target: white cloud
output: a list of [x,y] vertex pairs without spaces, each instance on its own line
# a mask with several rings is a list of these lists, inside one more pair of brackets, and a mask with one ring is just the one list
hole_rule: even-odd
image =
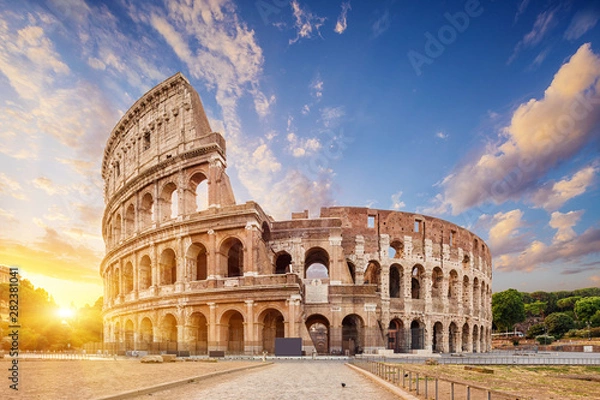
[[521,199],[522,195],[534,192],[538,189],[540,180],[559,163],[573,156],[592,139],[593,133],[598,127],[600,120],[600,57],[593,53],[589,44],[584,44],[578,50],[558,71],[550,85],[546,90],[542,99],[532,99],[520,105],[513,113],[511,123],[501,133],[498,138],[499,143],[488,145],[481,155],[468,161],[445,178],[442,184],[444,191],[442,201],[451,207],[454,215],[488,201],[499,203],[512,199]]
[[512,54],[506,63],[508,64],[512,63],[519,53],[524,49],[539,44],[546,35],[556,24],[555,15],[558,10],[555,9],[549,10],[543,12],[538,15],[530,32],[527,33],[516,45]]
[[302,108],[301,113],[304,115],[308,115],[310,112],[310,106],[307,104],[305,104]]
[[530,199],[535,206],[543,208],[550,212],[559,208],[569,200],[586,192],[587,188],[592,184],[598,171],[597,167],[593,166],[589,166],[582,169],[569,178],[567,177],[557,182],[550,181],[532,194]]
[[334,30],[336,33],[341,34],[347,29],[347,16],[348,10],[350,10],[351,9],[350,2],[344,2],[346,3],[342,3],[341,8],[342,6],[342,11],[336,23]]
[[581,210],[579,211],[571,211],[567,213],[561,213],[557,211],[551,214],[551,219],[548,226],[558,230],[557,231],[553,239],[553,241],[555,244],[569,241],[575,238],[576,234],[573,228],[578,222],[581,218],[584,212]]
[[317,138],[298,138],[296,134],[290,131],[287,136],[288,145],[288,149],[292,154],[296,158],[308,156],[313,154],[317,151],[321,149],[321,144]]
[[42,176],[42,177],[35,178],[32,182],[33,186],[44,191],[45,192],[50,195],[53,195],[57,193],[64,193],[64,190],[53,182],[51,179]]
[[341,123],[341,119],[345,116],[345,111],[343,106],[339,106],[337,107],[326,107],[321,110],[321,117],[323,125],[327,128],[332,128],[336,127]]
[[315,97],[319,101],[323,94],[323,88],[324,84],[323,80],[321,80],[320,76],[318,76],[310,83],[309,88],[311,91],[312,96]]
[[26,198],[22,191],[21,185],[16,181],[0,171],[0,195],[8,195],[14,198],[19,200],[23,200]]
[[390,25],[391,25],[390,20],[390,15],[389,10],[385,10],[385,12],[379,17],[377,19],[372,25],[371,29],[372,29],[373,34],[374,38],[379,36],[389,29]]
[[298,1],[294,0],[290,3],[292,8],[295,20],[296,38],[288,40],[290,45],[297,42],[301,39],[311,38],[315,35],[321,36],[320,29],[324,24],[326,18],[315,15],[309,11],[301,8]]
[[574,40],[578,39],[590,30],[594,28],[600,18],[600,12],[595,10],[578,11],[573,17],[569,26],[564,34],[564,38],[568,40]]
[[440,139],[444,140],[448,139],[449,135],[446,133],[442,131],[438,131],[434,136]]
[[401,210],[407,205],[401,200],[400,199],[403,193],[404,192],[400,191],[391,196],[392,204],[392,209],[397,210]]
[[500,255],[524,249],[528,243],[526,238],[521,231],[525,225],[522,219],[524,214],[520,209],[515,209],[504,213],[502,212],[497,213],[491,218],[489,231],[488,244],[493,254]]

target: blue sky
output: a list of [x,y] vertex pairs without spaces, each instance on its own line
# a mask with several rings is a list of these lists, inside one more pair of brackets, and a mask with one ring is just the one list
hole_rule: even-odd
[[316,217],[321,206],[346,205],[417,212],[444,218],[474,231],[488,242],[494,256],[494,292],[513,287],[523,291],[572,289],[600,285],[600,225],[598,180],[600,140],[600,7],[588,1],[378,1],[171,1],[104,1],[65,0],[16,2],[0,0],[0,220],[0,263],[20,267],[23,275],[49,291],[61,305],[92,303],[102,292],[98,268],[104,249],[100,229],[103,206],[100,164],[104,145],[113,126],[134,101],[163,80],[180,70],[199,92],[213,128],[228,139],[228,169],[238,201],[256,200],[276,219],[288,219],[291,212],[307,209]]

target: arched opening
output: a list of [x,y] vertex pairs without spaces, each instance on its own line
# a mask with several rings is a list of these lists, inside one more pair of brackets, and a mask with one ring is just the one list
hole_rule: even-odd
[[457,274],[456,270],[451,270],[450,272],[449,279],[448,294],[448,298],[455,302],[457,301],[459,286],[458,274]]
[[439,299],[442,297],[443,277],[443,273],[440,267],[435,267],[432,272],[432,283],[431,294],[433,299]]
[[134,327],[133,322],[129,319],[128,319],[125,324],[125,349],[128,350],[134,350]]
[[225,334],[226,348],[230,354],[241,354],[244,350],[244,319],[241,313],[237,311],[230,311],[223,315],[222,324],[227,327]]
[[162,190],[160,198],[160,213],[162,221],[166,221],[173,218],[177,216],[178,207],[177,194],[177,188],[175,184],[171,182],[165,185]]
[[209,204],[208,197],[208,181],[206,177],[203,173],[196,173],[191,177],[189,185],[190,191],[194,197],[190,203],[195,205],[195,211],[202,211],[208,209]]
[[190,275],[192,280],[198,281],[207,279],[207,253],[206,249],[204,245],[200,243],[193,243],[188,249],[186,255],[186,259],[188,267],[188,272]]
[[227,266],[227,277],[237,277],[243,275],[244,255],[243,245],[242,245],[241,241],[236,238],[230,238],[223,243],[222,248],[222,254],[226,254]]
[[142,198],[140,210],[141,228],[144,229],[151,227],[154,221],[154,201],[152,195],[146,192]]
[[124,294],[127,294],[132,292],[134,288],[133,281],[133,266],[131,262],[127,262],[124,268],[123,273],[123,290]]
[[325,354],[329,353],[329,328],[330,324],[327,318],[319,314],[315,314],[306,319],[306,325],[314,347],[316,352],[320,354]]
[[117,345],[118,352],[123,350],[122,346],[124,345],[121,342],[122,337],[121,336],[121,332],[120,323],[118,322],[115,323],[114,334],[114,340]]
[[480,329],[480,334],[479,339],[480,337],[479,351],[481,352],[485,352],[485,340],[486,342],[485,335],[485,330],[483,326],[481,326]]
[[356,283],[356,268],[354,264],[352,262],[348,261],[347,260],[347,265],[352,281],[353,285],[354,284]]
[[135,210],[133,204],[130,204],[127,208],[125,215],[125,234],[127,238],[133,236],[135,229]]
[[139,343],[138,350],[149,350],[154,340],[153,330],[153,326],[151,320],[146,317],[141,321],[140,328]]
[[275,353],[275,344],[276,338],[285,338],[284,321],[283,315],[278,310],[272,309],[268,309],[263,312],[262,323],[262,341],[263,351],[266,351],[271,354]]
[[116,219],[115,217],[114,232],[114,237],[115,243],[118,243],[122,240],[121,233],[122,219],[120,214],[117,214]]
[[161,285],[169,285],[174,284],[177,280],[176,256],[174,251],[168,247],[162,252],[160,260],[160,267]]
[[476,324],[473,328],[473,352],[479,352],[479,330]]
[[433,329],[432,351],[438,353],[442,353],[443,351],[443,327],[442,323],[438,321],[434,324]]
[[118,268],[114,268],[112,278],[112,291],[114,298],[118,297],[121,293],[120,278],[120,269]]
[[198,312],[194,312],[191,316],[189,320],[189,351],[197,355],[206,354],[208,347],[208,325],[206,317],[202,313]]
[[152,274],[151,261],[149,256],[146,255],[141,258],[140,262],[139,273],[139,290],[144,290],[149,288],[152,284]]
[[364,324],[362,318],[354,313],[345,317],[342,321],[342,348],[343,354],[353,355],[362,353],[363,345],[364,347],[363,330]]
[[266,221],[262,223],[262,240],[266,243],[270,241],[271,239],[271,234],[269,225]]
[[404,324],[400,319],[396,318],[391,320],[388,327],[388,349],[393,349],[395,354],[396,353],[406,352],[406,345],[404,335]]
[[448,335],[449,333],[449,352],[452,353],[456,353],[458,348],[458,329],[457,325],[453,322],[451,322],[449,326]]
[[423,266],[417,264],[412,268],[411,279],[411,299],[423,299],[424,295],[423,291],[425,286],[423,281],[425,274],[425,270]]
[[465,254],[462,261],[463,269],[469,269],[470,267],[470,256]]
[[390,298],[398,298],[402,297],[401,294],[402,270],[402,268],[399,264],[394,264],[390,266],[389,288],[389,292]]
[[414,350],[424,349],[425,337],[425,330],[422,326],[420,322],[416,320],[412,320],[410,328],[411,332],[411,349]]
[[171,314],[166,314],[162,320],[162,322],[160,326],[161,330],[161,351],[165,351],[170,352],[178,350],[177,343],[178,338],[177,325],[177,321],[175,317]]
[[317,248],[312,248],[306,252],[305,257],[305,261],[306,279],[325,279],[329,278],[329,256],[327,252],[322,248],[316,247]]
[[478,278],[474,278],[473,283],[473,312],[474,314],[478,314],[480,309],[480,297],[481,291],[480,284]]
[[402,241],[398,240],[395,240],[390,243],[390,245],[388,253],[389,258],[402,258],[403,256],[404,246]]
[[373,284],[377,285],[376,291],[379,292],[380,290],[380,281],[381,269],[379,264],[375,261],[370,261],[366,269],[364,279],[364,284]]
[[462,352],[468,352],[469,347],[469,343],[470,331],[468,323],[463,324],[462,333]]
[[275,274],[285,274],[291,272],[292,256],[284,251],[280,252],[276,255],[275,266]]

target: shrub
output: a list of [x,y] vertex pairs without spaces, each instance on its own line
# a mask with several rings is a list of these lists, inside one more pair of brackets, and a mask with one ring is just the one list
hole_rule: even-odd
[[535,337],[535,340],[541,345],[545,345],[553,343],[555,339],[554,336],[548,335],[539,335]]

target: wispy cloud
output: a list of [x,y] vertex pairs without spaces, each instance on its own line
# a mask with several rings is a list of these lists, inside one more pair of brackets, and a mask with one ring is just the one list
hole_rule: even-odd
[[[522,195],[535,193],[543,184],[543,177],[560,162],[569,159],[590,141],[600,122],[600,57],[593,53],[589,44],[584,44],[578,50],[558,71],[550,85],[546,90],[542,99],[532,99],[520,105],[513,114],[510,125],[503,129],[498,136],[498,143],[492,143],[487,146],[481,155],[471,158],[455,171],[447,176],[442,183],[445,192],[440,200],[456,214],[488,201],[502,203],[510,199],[521,199]],[[544,202],[538,196],[536,202]]]
[[519,4],[514,19],[514,23],[516,23],[521,15],[525,12],[530,2],[530,0],[522,0]]
[[550,212],[558,209],[562,206],[569,200],[586,192],[587,188],[593,183],[598,170],[597,166],[587,166],[580,170],[570,177],[566,177],[558,182],[550,181],[545,184],[536,191],[530,195],[530,200],[535,206],[543,208]]
[[569,26],[564,34],[564,38],[568,40],[574,40],[578,39],[582,36],[587,32],[595,27],[598,22],[600,18],[600,11],[593,9],[588,9],[590,10],[579,11],[574,15]]
[[391,208],[395,210],[399,210],[403,209],[406,205],[401,199],[401,197],[403,193],[402,191],[398,191],[398,192],[393,194],[391,197],[392,204]]
[[390,16],[389,10],[386,9],[373,23],[371,27],[372,33],[375,38],[381,35],[391,27]]
[[439,139],[445,140],[449,138],[449,135],[446,133],[442,131],[438,131],[437,133],[436,131],[435,137]]
[[324,24],[326,18],[317,16],[306,9],[303,9],[297,1],[293,0],[290,4],[291,5],[295,21],[296,37],[289,40],[289,44],[293,44],[297,42],[301,39],[308,39],[314,37],[315,35],[321,37],[320,29]]
[[555,25],[555,15],[558,10],[555,9],[549,10],[543,12],[538,15],[532,29],[516,45],[512,54],[506,64],[511,64],[522,50],[529,47],[532,47],[540,43],[546,35]]
[[19,200],[23,200],[26,198],[23,192],[22,193],[22,188],[20,184],[15,180],[0,171],[0,195],[7,195]]
[[336,33],[341,34],[347,29],[347,14],[350,9],[351,9],[350,2],[345,2],[341,4],[342,10],[342,11],[340,15],[337,20],[334,30]]

